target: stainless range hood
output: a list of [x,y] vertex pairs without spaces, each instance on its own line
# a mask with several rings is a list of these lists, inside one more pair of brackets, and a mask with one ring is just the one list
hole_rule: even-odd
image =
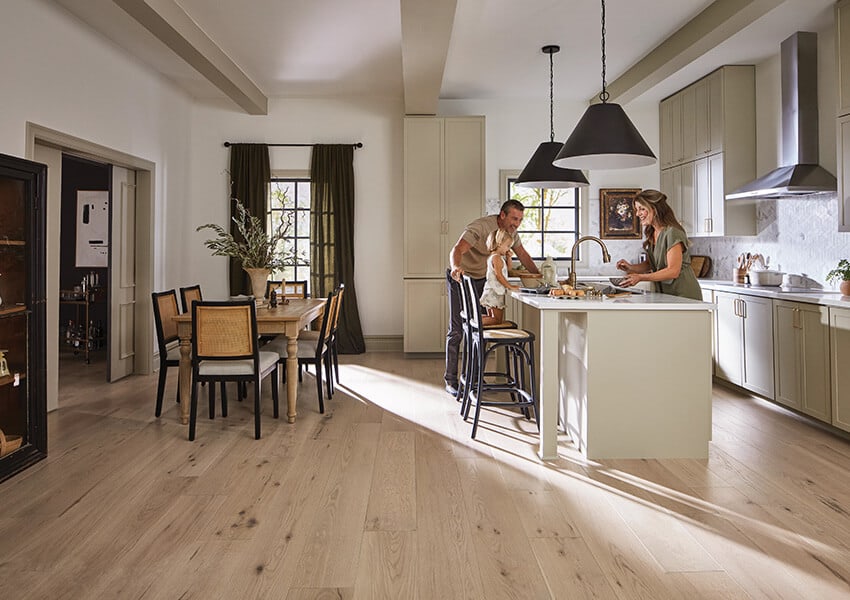
[[782,160],[784,165],[726,195],[726,200],[774,198],[836,192],[837,182],[834,176],[818,164],[817,43],[817,34],[808,32],[797,32],[781,43]]

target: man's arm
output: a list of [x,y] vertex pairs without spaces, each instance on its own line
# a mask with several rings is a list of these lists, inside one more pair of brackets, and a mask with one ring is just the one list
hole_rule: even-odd
[[534,273],[539,273],[537,266],[532,259],[523,246],[512,248],[514,253],[520,262],[529,272]]
[[463,254],[464,254],[471,248],[471,244],[461,237],[460,237],[450,252],[449,257],[449,264],[451,272],[451,277],[457,281],[460,281],[463,271],[460,266]]

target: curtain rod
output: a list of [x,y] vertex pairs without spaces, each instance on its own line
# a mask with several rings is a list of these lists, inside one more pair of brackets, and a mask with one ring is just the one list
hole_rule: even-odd
[[[295,143],[277,143],[275,144],[266,144],[264,145],[275,147],[311,147],[317,144]],[[355,148],[363,148],[363,142],[357,142],[357,143],[349,144]],[[224,141],[224,147],[229,147],[233,144],[228,141]]]

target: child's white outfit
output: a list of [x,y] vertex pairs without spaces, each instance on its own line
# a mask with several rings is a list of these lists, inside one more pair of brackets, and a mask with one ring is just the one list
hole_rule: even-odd
[[[486,308],[492,308],[505,309],[505,298],[507,290],[498,280],[493,266],[492,255],[487,262],[487,270],[485,282],[482,295],[479,303]],[[507,280],[507,264],[503,256],[502,275]]]

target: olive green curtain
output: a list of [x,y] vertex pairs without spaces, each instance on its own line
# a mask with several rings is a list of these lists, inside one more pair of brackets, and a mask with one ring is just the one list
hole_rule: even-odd
[[314,297],[324,297],[340,283],[344,283],[345,287],[338,326],[338,351],[346,355],[365,352],[365,343],[363,338],[354,283],[354,194],[353,145],[314,145],[311,164],[311,287]]
[[[250,214],[259,217],[265,226],[271,173],[268,146],[264,144],[237,143],[230,146],[230,173],[231,183],[230,216],[236,214],[235,204],[237,199],[242,202]],[[250,280],[238,259],[231,258],[229,266],[229,286],[231,295],[251,294]],[[239,235],[231,219],[230,232],[238,239]]]

